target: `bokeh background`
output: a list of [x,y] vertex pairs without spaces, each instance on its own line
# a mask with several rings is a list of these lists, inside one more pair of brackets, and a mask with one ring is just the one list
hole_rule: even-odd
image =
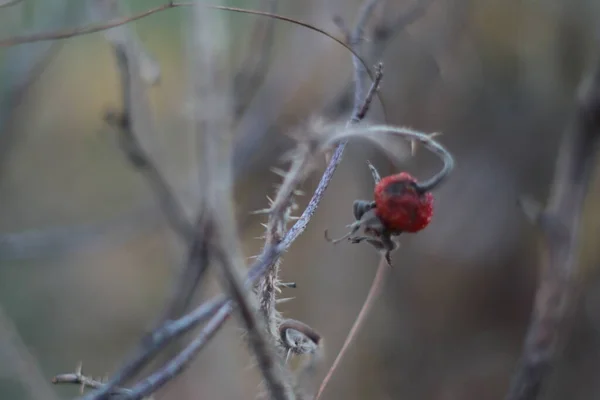
[[[436,192],[436,214],[430,227],[417,235],[403,237],[385,290],[324,395],[324,399],[502,399],[517,360],[530,312],[538,270],[539,234],[525,219],[517,205],[518,196],[529,195],[543,203],[549,192],[561,134],[573,109],[576,85],[597,51],[600,3],[594,0],[382,0],[366,32],[365,56],[372,65],[384,48],[385,76],[381,92],[386,104],[388,122],[430,132],[443,132],[440,140],[454,155],[458,166],[448,182]],[[107,109],[120,106],[119,78],[114,58],[103,32],[56,42],[43,42],[0,49],[0,398],[13,400],[43,398],[66,399],[77,396],[77,386],[49,386],[52,375],[72,371],[81,360],[86,373],[97,376],[113,373],[160,312],[185,252],[169,228],[144,178],[131,168],[118,145],[115,132],[102,120]],[[248,212],[264,207],[279,178],[269,170],[293,144],[288,134],[315,117],[342,122],[350,113],[347,89],[353,75],[350,53],[326,37],[297,26],[276,21],[272,48],[262,82],[246,90],[253,95],[236,119],[235,173],[239,228],[248,257],[260,252],[263,219]],[[377,265],[378,256],[368,245],[333,247],[322,238],[326,227],[338,234],[350,220],[353,199],[369,197],[373,186],[365,160],[372,160],[385,175],[401,167],[424,179],[439,168],[438,160],[421,148],[411,159],[406,146],[400,147],[401,162],[395,166],[372,144],[352,142],[312,223],[282,260],[283,280],[297,282],[298,289],[287,289],[283,295],[295,299],[280,306],[285,315],[308,323],[325,337],[325,356],[321,377],[334,359],[366,295]],[[186,118],[189,69],[187,60],[188,10],[180,8],[153,15],[128,26],[153,66],[160,65],[161,81],[147,92],[156,129],[143,139],[191,215],[198,195],[194,153]],[[581,291],[570,339],[544,394],[544,399],[588,399],[600,396],[600,290],[598,277],[599,181],[595,179],[584,213],[579,268]],[[233,318],[190,368],[156,395],[157,399],[254,399],[259,380]],[[90,24],[99,20],[85,0],[27,0],[0,10],[0,37]],[[341,17],[346,27],[354,26],[360,0],[278,0],[278,13],[311,23],[343,38],[334,17]],[[249,32],[263,20],[254,16],[207,11],[229,21],[232,52],[230,70],[239,71],[257,48]],[[162,3],[153,0],[120,0],[122,14],[136,13]],[[212,3],[266,10],[266,3],[258,0]],[[311,194],[325,162],[301,187]],[[381,105],[375,101],[369,121],[384,122]],[[409,10],[419,16],[398,28]],[[204,297],[219,290],[214,283],[202,290]]]

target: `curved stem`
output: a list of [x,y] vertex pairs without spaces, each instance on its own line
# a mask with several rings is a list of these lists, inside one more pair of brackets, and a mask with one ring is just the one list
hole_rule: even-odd
[[381,257],[376,274],[366,299],[344,343],[333,364],[323,380],[315,397],[315,400],[319,399],[340,363],[350,344],[356,336],[357,332],[364,323],[369,312],[376,300],[382,292],[383,286],[389,267],[385,257]]

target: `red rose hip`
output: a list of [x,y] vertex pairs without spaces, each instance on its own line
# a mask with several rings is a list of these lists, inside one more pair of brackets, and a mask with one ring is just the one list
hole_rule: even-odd
[[425,228],[431,221],[433,213],[433,195],[429,192],[421,193],[418,188],[416,179],[406,172],[396,174],[382,178],[376,185],[374,191],[375,213],[385,227],[392,232],[404,232],[415,233]]

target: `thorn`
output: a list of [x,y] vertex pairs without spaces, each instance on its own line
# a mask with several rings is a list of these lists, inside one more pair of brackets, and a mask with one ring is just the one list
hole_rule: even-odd
[[296,282],[282,282],[278,285],[280,286],[288,288],[296,288],[297,286]]
[[274,203],[273,199],[271,199],[267,194],[266,196],[267,200],[268,200],[270,205],[272,205]]
[[258,259],[259,257],[259,255],[252,255],[254,256],[249,256],[248,259]]
[[284,177],[285,177],[287,173],[282,169],[274,167],[270,168],[271,171],[272,172],[279,176]]
[[266,209],[261,209],[253,211],[250,212],[251,215],[264,214],[268,214],[272,212],[272,209],[270,208],[264,208]]
[[303,191],[299,189],[295,189],[293,193],[294,193],[295,196],[303,196],[307,194]]
[[370,170],[373,178],[375,182],[375,184],[379,183],[381,181],[381,177],[378,171],[375,166],[373,166],[371,162],[368,160],[367,159],[367,163]]
[[330,162],[333,154],[333,151],[331,150],[327,150],[324,152],[325,158],[325,164],[328,165],[329,165]]
[[288,301],[295,299],[295,297],[291,297],[289,298],[284,298],[278,299],[276,300],[276,304],[281,304],[286,302],[290,302]]
[[[418,140],[414,139],[416,140],[411,140],[411,157],[412,155],[414,157],[416,154],[418,142],[422,142],[422,140]],[[440,132],[433,132],[433,133],[426,135],[429,139],[432,139],[438,136],[440,136],[443,134]]]
[[82,374],[82,360],[81,362],[80,360],[75,369],[75,373],[77,376],[81,376]]
[[300,216],[289,216],[288,219],[293,220],[298,220],[302,217]]
[[268,224],[264,223],[259,224],[264,227],[266,229],[270,228],[269,227]]

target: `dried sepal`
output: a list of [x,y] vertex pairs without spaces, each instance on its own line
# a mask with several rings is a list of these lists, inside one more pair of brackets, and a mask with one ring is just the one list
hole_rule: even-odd
[[287,354],[286,359],[289,359],[290,355],[308,354],[315,353],[319,347],[322,340],[321,335],[309,326],[299,321],[291,319],[289,319],[282,322],[279,326],[279,333],[281,342],[286,350]]

